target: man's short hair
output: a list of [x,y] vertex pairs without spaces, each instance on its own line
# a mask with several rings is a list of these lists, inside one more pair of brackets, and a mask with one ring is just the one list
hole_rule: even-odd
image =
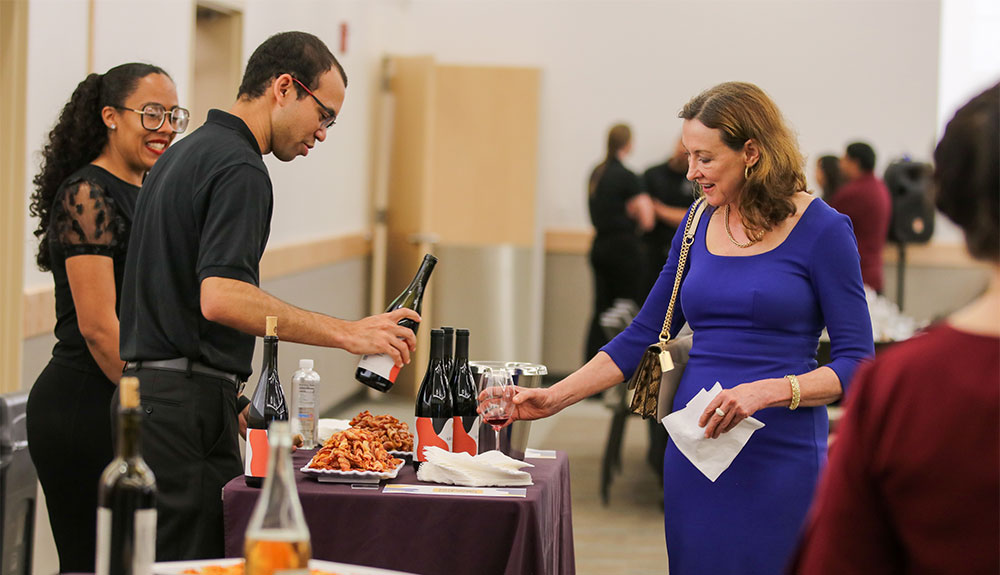
[[[239,99],[254,99],[263,95],[273,80],[283,74],[288,73],[311,89],[315,89],[321,76],[335,66],[347,87],[347,77],[343,68],[325,44],[317,36],[303,32],[293,31],[275,34],[258,46],[249,59],[238,94]],[[298,98],[306,97],[304,91],[299,90]]]
[[857,162],[860,168],[865,172],[874,172],[876,161],[876,156],[874,150],[869,144],[862,142],[855,142],[847,146],[846,151],[846,156],[851,159]]

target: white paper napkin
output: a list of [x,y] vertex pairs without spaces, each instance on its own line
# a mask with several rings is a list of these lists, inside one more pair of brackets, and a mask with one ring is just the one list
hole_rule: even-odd
[[466,486],[495,486],[499,487],[533,485],[531,474],[521,468],[534,466],[509,457],[498,451],[491,451],[474,456],[467,453],[452,453],[436,447],[428,447],[423,451],[427,460],[420,465],[417,476],[420,481]]
[[701,389],[688,403],[686,407],[670,414],[663,418],[662,422],[675,446],[713,483],[729,466],[756,430],[765,427],[763,423],[752,417],[744,419],[731,430],[715,439],[704,437],[705,428],[699,426],[698,422],[708,403],[722,391],[721,383],[717,382],[710,390]]
[[321,418],[318,420],[317,431],[317,440],[320,445],[324,444],[329,437],[334,433],[350,428],[350,420],[335,419],[329,418]]

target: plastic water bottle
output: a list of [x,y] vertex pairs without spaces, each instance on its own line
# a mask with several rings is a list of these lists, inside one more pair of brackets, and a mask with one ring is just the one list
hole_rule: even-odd
[[312,359],[300,359],[299,368],[294,374],[292,380],[292,394],[293,408],[300,432],[303,438],[303,448],[311,449],[317,446],[317,429],[316,396],[317,388],[320,382],[320,375],[313,369],[314,363]]

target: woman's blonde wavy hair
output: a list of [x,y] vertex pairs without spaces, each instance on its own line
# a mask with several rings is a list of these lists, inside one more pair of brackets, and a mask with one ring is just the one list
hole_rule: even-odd
[[734,151],[742,151],[746,142],[753,139],[759,151],[758,161],[750,169],[749,176],[736,202],[745,228],[750,232],[767,231],[797,211],[791,198],[798,191],[805,190],[807,185],[804,169],[804,159],[799,149],[795,136],[786,125],[779,109],[766,93],[754,84],[740,82],[726,82],[704,91],[690,100],[679,113],[679,117],[686,120],[696,119],[709,128],[719,130],[724,143]]

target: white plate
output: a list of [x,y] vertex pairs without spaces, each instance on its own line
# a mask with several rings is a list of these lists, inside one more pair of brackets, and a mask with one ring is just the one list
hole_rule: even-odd
[[412,458],[414,453],[413,451],[401,451],[389,450],[386,452],[397,458]]
[[[153,568],[154,575],[179,575],[189,569],[199,569],[210,566],[229,566],[243,562],[243,558],[228,558],[224,559],[210,559],[186,561],[160,562],[154,563]],[[337,575],[407,575],[407,573],[362,566],[357,566],[314,559],[310,559],[309,564],[310,569],[315,569]]]
[[377,482],[382,480],[395,478],[398,474],[399,470],[405,465],[405,461],[401,461],[394,469],[385,472],[365,471],[353,470],[349,471],[345,471],[329,469],[317,469],[305,466],[299,470],[305,474],[315,476],[321,481],[344,482]]

